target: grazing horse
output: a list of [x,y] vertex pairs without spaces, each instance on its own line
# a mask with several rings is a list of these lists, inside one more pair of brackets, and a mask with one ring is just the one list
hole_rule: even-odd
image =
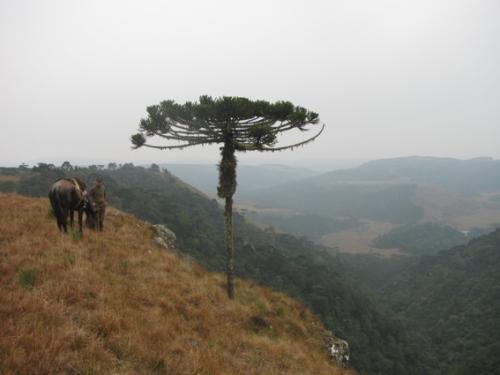
[[85,184],[77,178],[68,179],[64,178],[56,181],[51,187],[48,194],[52,208],[56,217],[59,230],[67,233],[67,223],[68,215],[70,218],[70,224],[73,228],[74,215],[74,211],[78,211],[78,221],[80,234],[82,231],[82,224],[83,212],[85,212],[87,217],[95,215],[94,209],[89,197],[88,197]]

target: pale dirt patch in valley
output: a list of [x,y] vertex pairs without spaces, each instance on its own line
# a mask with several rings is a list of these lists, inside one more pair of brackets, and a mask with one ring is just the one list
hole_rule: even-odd
[[398,225],[384,222],[372,221],[366,221],[358,228],[325,235],[318,241],[325,246],[332,248],[344,253],[361,254],[367,254],[365,253],[376,254],[386,256],[394,256],[405,255],[398,249],[381,249],[373,247],[372,244],[375,238],[382,234],[387,233]]

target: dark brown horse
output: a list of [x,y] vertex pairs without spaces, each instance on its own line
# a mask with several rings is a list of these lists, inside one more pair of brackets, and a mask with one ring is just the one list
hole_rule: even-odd
[[49,191],[49,197],[53,211],[56,217],[58,229],[67,233],[67,223],[68,215],[70,218],[70,224],[73,228],[74,215],[74,211],[78,211],[78,221],[80,234],[82,231],[82,223],[83,213],[85,212],[88,218],[90,215],[93,219],[95,215],[94,209],[86,190],[86,186],[80,179],[76,178],[68,179],[64,178],[56,181],[51,187]]

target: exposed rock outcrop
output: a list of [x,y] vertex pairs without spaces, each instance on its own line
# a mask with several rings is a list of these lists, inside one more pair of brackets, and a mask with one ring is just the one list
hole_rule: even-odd
[[345,368],[349,366],[350,355],[349,346],[347,341],[334,336],[332,332],[327,331],[325,335],[325,340],[327,344],[327,348],[331,359],[335,362],[337,366],[341,368]]
[[164,225],[160,224],[156,224],[151,226],[155,236],[153,240],[156,245],[163,248],[168,249],[172,249],[170,250],[176,249],[176,236],[174,232]]

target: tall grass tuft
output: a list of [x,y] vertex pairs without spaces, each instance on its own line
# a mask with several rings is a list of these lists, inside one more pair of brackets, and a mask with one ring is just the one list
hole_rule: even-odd
[[71,267],[75,265],[76,261],[76,256],[73,254],[65,254],[64,259],[64,261],[66,265]]
[[55,213],[52,207],[50,206],[47,210],[47,218],[53,220],[56,218]]
[[82,238],[83,237],[81,232],[76,228],[72,228],[71,231],[71,237],[73,241],[73,242],[77,242],[81,240]]
[[28,269],[20,270],[19,275],[19,281],[20,285],[26,289],[31,290],[35,285],[38,277],[39,271],[37,268],[32,268]]

